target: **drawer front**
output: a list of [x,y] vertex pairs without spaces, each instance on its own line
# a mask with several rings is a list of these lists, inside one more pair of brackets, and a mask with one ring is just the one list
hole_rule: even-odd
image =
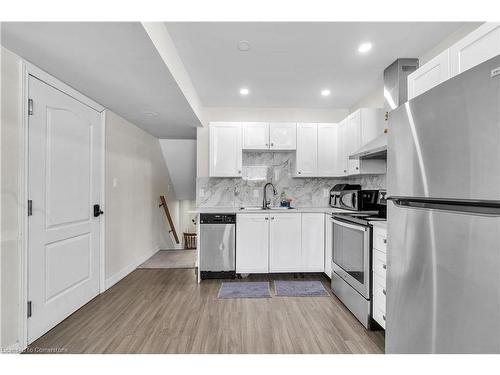
[[373,296],[374,300],[376,300],[380,302],[381,306],[383,306],[383,310],[385,313],[386,298],[385,283],[385,279],[383,279],[376,275],[374,275],[373,292]]
[[373,319],[376,320],[385,330],[386,299],[385,293],[385,279],[383,279],[374,274],[373,293]]
[[384,280],[384,286],[385,286],[387,262],[386,264],[386,253],[383,252],[375,249],[373,251],[373,270],[374,274],[378,276]]
[[374,300],[373,309],[373,318],[381,327],[385,329],[385,312],[381,310],[375,301]]
[[378,250],[383,252],[386,253],[387,249],[387,230],[375,227],[374,226],[373,233],[373,247]]

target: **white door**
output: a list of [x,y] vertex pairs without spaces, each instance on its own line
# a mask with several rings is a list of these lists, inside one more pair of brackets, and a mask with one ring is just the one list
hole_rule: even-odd
[[301,255],[303,272],[324,272],[324,267],[325,255],[324,251],[325,247],[324,240],[324,213],[302,213],[302,251]]
[[237,214],[236,235],[236,273],[269,273],[269,214],[256,214],[250,213],[248,214]]
[[297,213],[285,213],[281,214],[270,214],[270,272],[301,272],[301,214]]
[[[347,158],[361,147],[361,112],[358,110],[349,117],[347,134],[348,132],[348,141]],[[354,160],[348,159],[348,174],[350,175],[359,174],[360,164],[359,160]]]
[[270,149],[277,150],[295,150],[296,148],[297,135],[296,130],[296,123],[270,123],[269,127]]
[[450,61],[449,48],[420,67],[408,76],[408,99],[411,99],[429,90],[450,78]]
[[296,163],[296,172],[298,177],[316,176],[317,174],[318,153],[317,142],[317,133],[318,129],[316,123],[299,123],[297,126],[297,140]]
[[331,215],[325,214],[325,248],[324,271],[327,276],[331,278],[332,268],[332,259],[333,229],[333,225],[331,220]]
[[100,113],[60,91],[31,76],[29,80],[29,96],[33,101],[33,114],[29,116],[29,162],[28,199],[32,201],[32,214],[29,218],[28,259],[28,299],[31,303],[31,316],[28,320],[28,342],[31,342],[56,325],[99,293],[100,267],[100,240],[99,217],[94,217],[93,206],[100,203],[101,169],[101,117]]
[[211,122],[209,132],[209,159],[210,157],[209,171],[210,177],[242,177],[242,132],[240,123]]
[[450,49],[450,72],[452,77],[465,71],[483,62],[500,54],[500,23],[487,22],[482,25],[455,44]]
[[252,150],[260,150],[269,149],[269,123],[257,122],[252,122],[248,123],[242,123],[243,135],[243,149]]
[[337,155],[337,137],[338,125],[333,123],[318,123],[317,146],[317,175],[322,177],[339,175],[339,171],[336,169],[338,164],[336,159]]
[[348,137],[347,132],[348,120],[346,119],[339,124],[337,144],[337,154],[336,158],[338,175],[341,176],[346,176],[348,172],[347,167],[348,158],[347,160]]

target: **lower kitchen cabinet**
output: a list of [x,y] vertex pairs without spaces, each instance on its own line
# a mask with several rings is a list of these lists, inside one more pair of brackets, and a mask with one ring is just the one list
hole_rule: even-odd
[[325,228],[324,227],[325,235],[325,240],[324,247],[325,245],[324,254],[324,273],[331,279],[332,267],[333,233],[333,228],[331,215],[325,213],[325,222],[324,220]]
[[376,225],[373,226],[373,251],[372,255],[373,269],[372,279],[373,291],[372,318],[376,321],[385,329],[386,317],[386,276],[387,264],[386,260],[387,242],[387,229]]
[[269,214],[246,214],[244,215],[237,215],[236,232],[236,273],[269,273]]
[[281,214],[270,214],[270,263],[269,272],[302,272],[301,241],[301,213],[283,213]]
[[304,272],[324,272],[325,255],[324,238],[325,240],[324,213],[302,213],[302,241],[301,257],[302,261],[301,267]]

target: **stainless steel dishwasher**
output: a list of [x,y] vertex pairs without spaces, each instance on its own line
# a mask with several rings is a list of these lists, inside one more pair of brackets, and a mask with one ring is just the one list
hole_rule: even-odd
[[236,275],[235,269],[236,225],[236,214],[200,214],[200,273],[201,279],[228,278],[234,278]]

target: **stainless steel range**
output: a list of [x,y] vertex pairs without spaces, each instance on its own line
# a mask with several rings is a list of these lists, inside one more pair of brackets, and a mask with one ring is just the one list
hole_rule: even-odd
[[371,320],[371,279],[372,227],[370,222],[375,221],[385,220],[385,193],[373,190],[367,191],[359,190],[355,192],[351,191],[350,195],[355,196],[354,201],[358,202],[358,207],[370,207],[372,211],[354,211],[349,213],[333,214],[331,218],[333,236],[332,247],[332,289],[334,293],[349,309],[366,328],[370,328]]

